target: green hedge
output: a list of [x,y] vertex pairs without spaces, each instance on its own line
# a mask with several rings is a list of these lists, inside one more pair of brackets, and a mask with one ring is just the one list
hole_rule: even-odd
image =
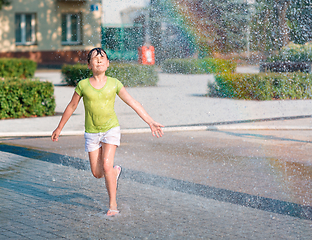
[[[158,75],[156,71],[154,66],[144,65],[138,64],[110,63],[110,65],[106,72],[106,75],[116,78],[121,81],[124,85],[128,87],[141,86],[155,86],[159,80]],[[81,80],[92,76],[92,72],[88,69],[87,65],[76,64],[74,65],[64,65],[62,68],[62,72],[65,82],[70,85],[75,86]]]
[[295,44],[291,42],[288,45],[283,47],[277,54],[272,56],[267,59],[268,62],[278,62],[276,61],[285,62],[289,61],[292,62],[312,62],[312,43],[310,42],[307,43],[302,45],[300,44]]
[[63,65],[61,70],[63,77],[63,82],[64,80],[67,84],[75,87],[80,80],[93,76],[92,75],[90,68],[89,70],[87,65],[77,64],[73,65],[69,65],[65,64],[66,65]]
[[262,73],[258,74],[219,74],[215,76],[215,82],[208,84],[209,97],[221,97],[238,99],[257,100],[286,99],[311,99],[312,91],[311,93],[312,79],[312,75],[305,73]]
[[228,60],[219,59],[211,58],[205,58],[203,59],[169,59],[165,60],[161,66],[162,71],[166,73],[170,73],[193,74],[198,74],[217,73],[228,72],[226,73],[234,72],[236,68],[236,63],[232,61]]
[[25,78],[33,78],[37,67],[37,63],[31,60],[22,58],[0,58],[0,77],[4,77]]
[[54,88],[52,83],[48,82],[40,82],[39,80],[25,79],[7,79],[3,80],[0,80],[0,119],[11,118],[16,118],[36,116],[43,116],[54,115],[55,111],[55,107]]
[[158,77],[158,73],[156,72],[155,67],[150,65],[134,64],[111,64],[108,69],[106,73],[107,73],[107,75],[118,79],[126,86],[130,87],[139,86],[156,86],[159,79]]

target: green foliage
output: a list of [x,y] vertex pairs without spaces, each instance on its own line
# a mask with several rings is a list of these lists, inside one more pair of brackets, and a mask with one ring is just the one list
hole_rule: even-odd
[[131,87],[140,86],[156,86],[157,83],[159,79],[158,80],[158,75],[156,71],[154,66],[138,64],[118,64],[114,63],[116,64],[111,64],[106,73],[109,76],[116,78],[121,81],[124,85],[125,86]]
[[[247,23],[246,14],[247,5],[245,1],[235,0],[212,0],[206,1],[201,0],[183,1],[163,0],[161,1],[152,1],[153,8],[153,18],[156,12],[158,22],[159,21],[168,23],[175,27],[179,27],[190,42],[195,46],[197,50],[201,50],[204,48],[204,57],[209,56],[210,51],[223,52],[229,52],[235,50],[242,50],[245,46],[245,31]],[[210,47],[208,48],[202,45],[203,43]]]
[[63,64],[61,71],[64,79],[63,79],[67,84],[72,86],[76,86],[79,81],[81,80],[92,76],[92,72],[88,67],[87,65],[77,64],[73,65],[69,65],[65,64],[64,66]]
[[[138,64],[110,63],[110,65],[106,72],[106,75],[116,78],[121,81],[124,85],[129,87],[140,86],[155,86],[158,81],[158,76],[154,66],[144,65]],[[64,77],[65,82],[70,85],[76,86],[79,81],[92,76],[92,72],[88,69],[87,65],[76,64],[74,65],[64,65],[62,68],[62,73]]]
[[256,0],[254,5],[255,7],[254,13],[253,13],[250,26],[251,28],[251,41],[253,50],[259,50],[265,52],[271,53],[279,49],[281,46],[282,41],[281,40],[280,30],[278,25],[279,23],[279,17],[277,12],[279,6],[271,0]]
[[235,72],[237,64],[235,62],[228,60],[212,58],[207,58],[205,59],[199,60],[201,66],[205,71],[207,73],[231,73]]
[[39,80],[25,79],[8,78],[0,81],[0,119],[11,118],[16,118],[36,116],[45,116],[54,115],[55,108],[56,104],[55,105],[54,91],[53,84],[49,82],[40,82]]
[[281,49],[276,55],[274,55],[267,59],[267,61],[272,62],[280,61],[284,62],[288,61],[295,62],[312,62],[312,43],[310,43],[302,44],[304,45],[291,43]]
[[230,72],[234,72],[236,68],[236,63],[229,60],[218,59],[212,58],[205,58],[203,59],[168,59],[164,61],[161,67],[162,71],[166,73],[170,73],[193,74],[202,74],[213,73]]
[[37,67],[37,63],[31,60],[23,58],[0,58],[0,77],[4,77],[23,78],[33,78]]
[[197,44],[197,45],[199,49],[199,58],[207,58],[212,56],[212,49],[207,42],[201,42]]
[[284,46],[290,41],[292,41],[297,44],[303,44],[312,40],[312,29],[311,25],[312,15],[311,8],[312,0],[256,0],[253,5],[254,9],[252,12],[251,25],[250,23],[251,31],[251,48],[254,50],[259,50],[267,52],[270,55]]
[[312,0],[292,0],[292,4],[289,10],[287,15],[288,21],[289,27],[290,25],[291,33],[290,31],[292,41],[293,41],[298,44],[303,44],[312,40],[312,28],[311,24],[312,20],[312,15],[311,8]]
[[196,59],[168,59],[164,61],[161,66],[162,71],[166,73],[172,73],[191,74],[204,74],[205,72],[198,63],[198,60]]
[[215,76],[215,83],[208,84],[209,96],[214,97],[221,97],[238,99],[255,100],[287,99],[311,99],[312,75],[304,73],[273,73],[265,74],[267,73],[253,74],[238,74],[219,74]]
[[0,10],[1,10],[3,6],[7,6],[11,3],[10,0],[0,0]]

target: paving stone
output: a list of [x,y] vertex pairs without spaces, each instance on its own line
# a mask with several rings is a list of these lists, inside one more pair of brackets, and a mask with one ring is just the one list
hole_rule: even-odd
[[[136,170],[134,160],[123,162],[124,170],[118,189],[118,199],[120,215],[112,218],[106,218],[108,197],[105,188],[104,181],[93,178],[89,170],[78,169],[73,166],[67,166],[38,159],[20,157],[23,164],[14,175],[0,175],[0,202],[5,206],[1,207],[0,218],[7,221],[0,221],[1,234],[8,238],[23,239],[22,233],[25,239],[55,239],[164,239],[279,239],[308,239],[311,235],[312,220],[271,212],[210,197],[208,193],[197,194],[196,187],[207,190],[207,180],[197,179],[194,173],[185,173],[178,175],[171,175],[176,172],[167,171],[166,167],[160,172],[160,160],[153,162],[153,155],[150,155],[150,163],[154,170],[144,169]],[[244,177],[250,180],[251,174],[236,173],[245,181]],[[141,161],[141,157],[138,153],[136,157]],[[222,180],[218,179],[218,184],[222,184]],[[250,195],[252,204],[254,195]],[[192,186],[195,189],[184,189]],[[227,171],[233,169],[229,165]],[[237,194],[243,193],[232,191]],[[213,182],[210,178],[209,184]]]
[[2,234],[6,237],[3,239],[29,239],[29,238],[16,233],[12,231],[9,230],[7,231],[3,233]]

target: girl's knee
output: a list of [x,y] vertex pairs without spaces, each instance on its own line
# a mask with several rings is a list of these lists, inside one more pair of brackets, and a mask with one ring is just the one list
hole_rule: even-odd
[[104,166],[103,164],[104,174],[106,174],[113,170],[113,164],[109,161],[107,159],[107,162],[105,158],[104,160]]
[[105,177],[104,176],[103,174],[96,171],[91,171],[94,177],[98,179],[101,178]]
[[104,164],[104,174],[109,174],[110,171],[114,169],[113,168],[112,166],[105,166]]

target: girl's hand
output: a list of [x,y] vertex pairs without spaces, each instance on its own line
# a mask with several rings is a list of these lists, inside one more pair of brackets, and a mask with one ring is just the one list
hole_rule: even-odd
[[58,138],[61,132],[61,130],[59,130],[58,128],[54,130],[52,134],[51,139],[53,142],[56,141],[58,141]]
[[151,129],[153,137],[154,136],[155,136],[156,134],[157,138],[162,137],[163,133],[162,127],[165,127],[159,123],[155,122],[151,122],[149,125]]

